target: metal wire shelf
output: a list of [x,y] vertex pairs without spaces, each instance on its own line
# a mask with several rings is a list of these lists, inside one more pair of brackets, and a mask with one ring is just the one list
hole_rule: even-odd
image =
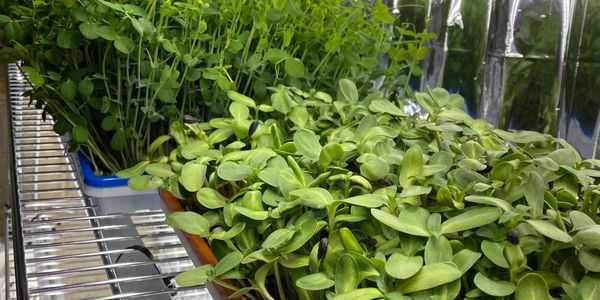
[[160,209],[157,195],[149,195],[136,199],[112,199],[88,197],[83,194],[74,156],[67,154],[67,140],[52,131],[53,121],[42,119],[40,110],[30,106],[29,98],[22,94],[30,88],[25,77],[13,63],[9,68],[9,87],[12,107],[11,111],[15,177],[17,185],[16,197],[7,220],[9,231],[7,256],[10,267],[8,294],[10,299],[148,299],[212,299],[204,286],[188,287],[177,287],[173,277],[183,271],[193,268],[193,264],[172,228],[163,224],[165,216]]

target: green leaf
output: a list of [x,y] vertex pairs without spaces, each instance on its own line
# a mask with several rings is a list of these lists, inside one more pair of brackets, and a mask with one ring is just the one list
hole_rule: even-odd
[[363,176],[372,181],[376,181],[384,177],[389,174],[389,166],[387,162],[383,158],[379,157],[374,157],[376,158],[370,159],[363,163],[360,167],[360,172]]
[[269,216],[269,212],[265,211],[255,210],[244,207],[239,206],[235,206],[234,209],[239,213],[253,220],[257,220],[259,221],[266,220]]
[[375,288],[360,288],[341,294],[337,294],[330,298],[330,300],[350,300],[348,299],[357,300],[365,300],[378,299],[384,296],[379,289]]
[[498,198],[485,196],[471,195],[464,197],[464,201],[475,203],[493,206],[499,207],[505,211],[512,211],[512,206],[506,201]]
[[175,278],[178,285],[183,287],[188,286],[192,286],[204,284],[208,282],[209,278],[208,273],[213,270],[213,265],[203,265],[194,269],[178,274]]
[[98,30],[98,25],[94,23],[82,23],[78,26],[80,31],[84,37],[90,40],[94,40],[98,38],[99,36],[97,32]]
[[61,85],[60,90],[60,94],[66,99],[70,101],[71,101],[75,98],[77,91],[77,89],[74,82],[70,79],[69,79],[62,84]]
[[161,178],[151,176],[143,175],[138,175],[140,176],[135,176],[130,178],[128,181],[128,185],[131,189],[136,190],[141,190],[156,189],[162,186],[164,182]]
[[454,254],[452,260],[456,265],[459,270],[464,274],[478,261],[482,254],[468,249],[464,249]]
[[24,32],[22,27],[18,22],[12,21],[7,22],[4,27],[4,32],[6,37],[9,40],[14,40],[19,41],[23,38]]
[[[498,297],[502,297],[510,295],[515,292],[516,287],[512,282],[508,281],[498,281],[490,279],[482,274],[483,273],[478,272],[474,278],[474,282],[477,287],[484,292],[489,295]],[[530,299],[536,299],[535,297]]]
[[497,220],[502,214],[502,210],[494,207],[478,207],[465,212],[449,219],[444,222],[441,227],[441,234],[452,233],[462,231],[486,225]]
[[318,137],[312,132],[307,130],[298,130],[294,135],[294,143],[298,152],[301,154],[314,161],[318,159],[322,149],[322,146],[320,145]]
[[217,277],[222,275],[236,267],[241,263],[243,257],[242,253],[241,253],[237,251],[233,251],[228,254],[220,260],[219,261],[214,267],[214,272]]
[[107,26],[99,26],[96,31],[98,35],[99,36],[104,39],[107,40],[112,41],[116,39],[117,37],[117,33],[111,28]]
[[348,79],[341,79],[339,82],[340,93],[345,101],[351,104],[358,102],[359,97],[357,88],[354,82]]
[[399,217],[397,217],[387,212],[376,209],[371,209],[371,213],[378,221],[398,231],[413,235],[427,237],[431,235],[427,228],[427,221],[430,213],[422,207],[410,206],[401,211]]
[[325,146],[322,149],[319,156],[319,166],[323,169],[324,169],[328,166],[334,161],[340,159],[344,154],[344,150],[340,144],[336,143],[330,143]]
[[114,134],[111,140],[111,148],[117,151],[121,151],[125,148],[126,144],[126,141],[125,132],[123,128],[118,128],[116,132]]
[[579,252],[578,259],[580,264],[587,270],[593,272],[600,272],[600,250],[587,247],[588,246],[582,246]]
[[81,80],[78,85],[78,90],[81,95],[85,97],[89,97],[93,92],[94,90],[94,86],[93,82],[89,79],[86,78],[86,79]]
[[40,74],[38,70],[34,68],[26,66],[22,66],[21,69],[23,72],[27,73],[29,80],[29,81],[34,87],[38,87],[44,85],[45,81],[44,77]]
[[72,130],[72,135],[73,139],[76,143],[81,144],[86,143],[89,137],[89,133],[87,128],[80,126],[74,126]]
[[196,194],[196,200],[203,206],[209,209],[217,209],[222,208],[228,203],[228,199],[223,196],[217,191],[214,189],[206,187],[199,189]]
[[509,268],[509,265],[503,253],[504,247],[499,243],[492,242],[484,239],[481,243],[481,249],[484,255],[491,261],[498,266],[505,268]]
[[183,187],[187,190],[191,192],[195,192],[199,190],[203,185],[206,178],[207,165],[198,163],[191,161],[193,162],[188,162],[184,165],[179,178],[179,181]]
[[301,60],[297,58],[290,57],[285,60],[284,68],[287,74],[292,77],[299,78],[303,77],[305,73],[304,65],[302,61]]
[[211,238],[214,239],[225,240],[223,241],[229,240],[235,237],[239,234],[245,229],[247,223],[241,222],[235,224],[232,228],[225,232],[221,231],[218,235],[215,231],[211,232]]
[[304,267],[309,266],[309,259],[310,259],[308,255],[300,255],[291,253],[284,256],[279,257],[278,262],[283,266],[286,268],[291,269],[295,269]]
[[318,209],[321,209],[333,202],[333,198],[330,193],[326,190],[322,188],[316,187],[311,187],[309,188],[303,188],[292,191],[289,194],[298,198],[301,203],[306,206]]
[[178,145],[182,145],[186,143],[187,138],[186,137],[185,130],[183,126],[179,121],[176,121],[171,124],[170,129],[170,135],[174,138]]
[[57,45],[62,48],[69,49],[74,49],[78,47],[79,45],[79,39],[75,31],[67,30],[59,30],[57,37]]
[[387,274],[394,278],[399,279],[406,279],[411,277],[419,271],[423,265],[423,256],[415,256],[409,257],[399,252],[394,252],[388,259],[385,264],[385,270]]
[[[577,242],[593,248],[600,249],[600,225],[592,224],[594,225],[589,225],[582,228],[576,234],[573,238]],[[590,222],[595,222],[591,218],[585,222],[587,223]],[[573,213],[578,211],[573,211],[575,212],[571,212],[571,217],[578,215]],[[585,217],[589,218],[590,217],[582,213],[580,213],[586,216]]]
[[253,99],[249,97],[232,90],[231,90],[227,92],[228,97],[232,100],[236,102],[252,108],[256,109],[256,104],[254,100]]
[[149,175],[153,176],[162,177],[166,177],[175,176],[176,174],[171,169],[171,165],[170,165],[166,163],[152,163],[148,165],[147,166],[145,170]]
[[592,225],[596,225],[596,222],[586,214],[582,212],[576,210],[569,212],[569,217],[571,220],[572,225],[573,223],[573,229],[580,229],[587,226]]
[[361,206],[369,208],[375,208],[380,207],[384,205],[386,201],[386,199],[383,195],[379,194],[366,194],[347,198],[341,200],[347,203],[357,206]]
[[142,161],[127,169],[122,170],[116,173],[116,176],[123,178],[130,178],[135,176],[140,175],[144,172],[145,168],[150,162],[148,161]]
[[381,99],[377,99],[379,100],[373,100],[369,106],[369,109],[374,112],[379,113],[387,113],[396,116],[406,116],[406,115],[403,110],[391,102],[387,100]]
[[452,261],[453,254],[451,245],[447,238],[443,236],[439,236],[437,237],[433,236],[428,239],[425,247],[424,256],[425,262],[427,265],[435,263],[439,263],[448,261]]
[[419,175],[422,169],[423,165],[423,155],[422,148],[418,145],[412,145],[406,152],[403,158],[399,178],[399,182],[402,187],[406,188],[412,185],[413,177]]
[[429,192],[431,192],[432,187],[414,186],[410,186],[410,187],[403,189],[399,196],[401,198],[405,198],[422,195],[429,194]]
[[162,145],[163,144],[171,139],[171,136],[167,135],[164,135],[160,136],[153,141],[148,148],[148,155],[151,156],[159,149]]
[[525,197],[530,208],[531,208],[532,218],[537,219],[541,217],[543,213],[544,199],[544,195],[545,183],[542,177],[536,172],[530,173],[529,178],[525,186]]
[[517,285],[515,296],[515,300],[529,300],[533,299],[540,300],[552,299],[549,294],[547,285],[544,279],[540,275],[533,273],[528,273],[520,279]]
[[249,164],[230,162],[232,161],[226,161],[220,165],[217,169],[217,173],[219,177],[225,180],[230,181],[234,181],[232,182],[243,180],[249,177],[252,173],[252,168]]
[[285,60],[289,57],[289,54],[283,50],[276,48],[270,48],[265,52],[264,59],[272,63],[276,64],[281,62]]
[[351,255],[347,254],[342,254],[339,258],[336,264],[335,275],[335,292],[338,294],[349,292],[355,289],[358,285],[360,281],[359,274],[359,268],[355,259]]
[[300,278],[296,281],[296,285],[301,288],[307,290],[312,290],[316,291],[320,290],[324,290],[334,286],[335,282],[329,278],[327,276],[325,273],[320,272],[318,273],[311,274]]
[[127,55],[132,53],[135,48],[135,43],[129,37],[123,36],[117,36],[115,40],[114,41],[114,45],[116,49],[122,53]]
[[165,220],[165,224],[177,229],[184,231],[191,234],[203,236],[209,232],[210,224],[208,220],[200,214],[193,212],[187,211],[189,212],[176,212],[169,214]]
[[537,232],[554,240],[566,243],[572,242],[572,237],[568,234],[549,222],[540,220],[526,220],[526,222],[532,226]]
[[431,288],[447,283],[451,282],[460,278],[462,274],[452,262],[445,262],[443,263],[437,263],[423,266],[415,275],[400,284],[399,288],[402,293],[406,294]]
[[289,241],[294,236],[295,231],[287,228],[283,228],[274,231],[265,239],[261,246],[262,248],[269,249],[273,249],[281,247],[285,243]]
[[600,275],[597,273],[588,273],[581,281],[578,286],[580,294],[583,300],[593,300],[600,299]]

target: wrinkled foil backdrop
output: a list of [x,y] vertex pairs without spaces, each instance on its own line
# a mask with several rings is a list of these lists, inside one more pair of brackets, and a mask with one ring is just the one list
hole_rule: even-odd
[[483,118],[497,126],[506,129],[522,129],[540,131],[564,138],[574,145],[585,158],[600,158],[600,36],[600,1],[593,0],[388,0],[387,3],[399,20],[416,24],[416,30],[426,29],[437,34],[437,39],[429,43],[430,54],[423,64],[423,77],[412,85],[417,89],[423,90],[428,86],[441,86],[464,96],[466,101],[465,109],[474,117]]

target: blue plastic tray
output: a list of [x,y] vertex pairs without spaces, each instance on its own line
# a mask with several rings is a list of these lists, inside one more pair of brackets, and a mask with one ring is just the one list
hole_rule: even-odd
[[127,186],[128,178],[121,178],[113,175],[109,176],[98,176],[94,175],[93,169],[87,157],[80,152],[77,152],[84,179],[84,183],[89,186],[100,188],[105,188]]

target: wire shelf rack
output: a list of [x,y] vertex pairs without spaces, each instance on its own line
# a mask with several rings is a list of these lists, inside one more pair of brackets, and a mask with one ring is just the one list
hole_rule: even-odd
[[173,229],[163,223],[165,216],[160,207],[158,196],[154,194],[131,197],[114,197],[100,198],[88,197],[83,194],[75,156],[67,153],[67,139],[54,133],[52,119],[42,120],[42,111],[30,105],[30,100],[24,93],[31,88],[16,64],[10,64],[9,69],[9,88],[11,107],[15,179],[17,186],[15,200],[8,217],[7,265],[11,266],[8,276],[7,299],[18,299],[212,299],[205,286],[180,287],[175,284],[174,276],[194,266]]

